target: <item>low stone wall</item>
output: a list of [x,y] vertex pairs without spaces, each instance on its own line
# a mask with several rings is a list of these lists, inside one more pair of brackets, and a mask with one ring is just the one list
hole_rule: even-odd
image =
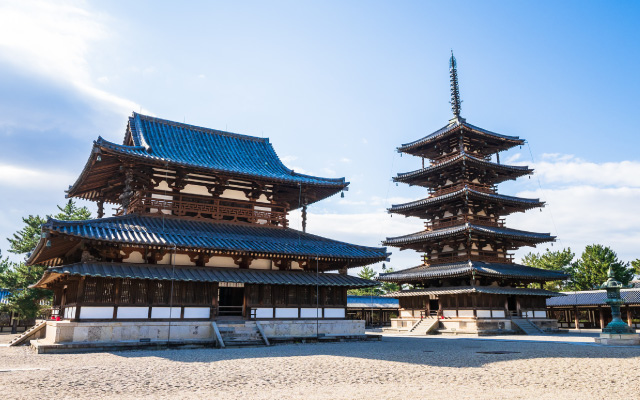
[[329,320],[324,319],[316,321],[317,320],[297,320],[281,321],[277,320],[269,321],[259,321],[267,338],[292,337],[315,337],[317,333],[329,336],[342,336],[365,335],[365,321],[361,320],[343,320],[345,319]]
[[[166,321],[156,322],[148,321],[126,322],[91,322],[47,321],[45,338],[38,340],[42,344],[87,343],[110,343],[132,341],[137,342],[141,339],[148,339],[155,342],[160,341],[194,341],[213,340],[214,335],[211,321]],[[340,319],[332,320],[322,319],[316,325],[316,320],[267,320],[259,321],[267,338],[292,337],[315,337],[317,332],[328,336],[349,336],[365,334],[365,322],[361,320],[348,320]]]
[[529,319],[529,321],[536,325],[539,328],[544,332],[558,332],[559,330],[558,321],[554,319]]
[[127,341],[138,341],[142,339],[149,339],[153,341],[204,339],[211,339],[213,330],[210,321],[196,321],[128,322],[81,322],[59,321],[48,321],[45,338],[39,342],[52,344],[61,343],[114,342]]

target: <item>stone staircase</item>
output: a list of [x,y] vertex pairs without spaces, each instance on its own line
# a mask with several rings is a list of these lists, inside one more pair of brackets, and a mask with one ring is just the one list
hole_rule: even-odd
[[17,346],[23,344],[32,338],[41,331],[46,326],[47,320],[42,320],[35,325],[24,332],[20,335],[15,338],[8,343],[9,346]]
[[426,335],[436,329],[439,325],[439,321],[437,317],[427,317],[422,319],[412,326],[408,333],[414,335]]
[[511,318],[512,322],[516,325],[527,335],[539,335],[545,333],[541,329],[530,321],[526,319],[522,318]]
[[232,347],[255,346],[262,346],[269,345],[268,339],[264,336],[261,328],[258,322],[252,321],[243,321],[223,322],[217,321],[217,328],[221,338],[222,343],[220,343],[219,347]]

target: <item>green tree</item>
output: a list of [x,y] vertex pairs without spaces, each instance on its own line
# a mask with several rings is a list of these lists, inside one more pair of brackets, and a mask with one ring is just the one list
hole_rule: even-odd
[[[0,287],[8,289],[11,293],[8,298],[8,304],[4,304],[0,307],[0,311],[15,313],[21,319],[28,319],[36,317],[40,311],[39,300],[51,297],[51,291],[29,287],[38,281],[47,267],[38,265],[28,266],[21,262],[11,262],[6,258],[2,259],[0,254]],[[10,244],[9,252],[16,254],[26,254],[33,251],[41,237],[41,225],[47,221],[43,217],[30,215],[23,219],[24,227],[16,232],[8,240]],[[85,207],[78,207],[72,199],[64,207],[58,206],[59,212],[53,217],[60,220],[77,220],[90,218],[90,211]]]
[[53,218],[66,221],[85,220],[91,218],[91,213],[86,206],[78,207],[74,201],[70,199],[64,207],[58,206],[56,207],[59,209],[59,213],[53,216]]
[[595,244],[586,247],[580,258],[573,262],[569,268],[569,272],[571,276],[571,280],[567,286],[573,290],[588,290],[597,288],[607,280],[608,268],[612,268],[616,279],[626,285],[633,277],[633,269],[629,268],[629,263],[624,263],[618,259],[617,255],[611,248]]
[[[380,287],[380,291],[381,290],[383,294],[392,293],[402,290],[399,284],[390,282],[383,282]],[[382,269],[383,269],[383,273],[390,273],[395,271],[392,267],[387,268],[385,264],[383,264]]]
[[635,259],[637,260],[631,261],[631,266],[633,267],[635,275],[640,275],[640,259]]
[[[549,270],[559,271],[568,273],[569,268],[575,255],[570,248],[564,249],[557,251],[551,251],[547,248],[545,252],[541,254],[527,253],[522,260],[523,264],[531,267]],[[546,282],[543,287],[547,290],[556,291],[562,290],[565,285],[563,281],[558,281]]]
[[[381,294],[381,290],[376,286],[373,287],[354,289],[347,290],[349,295],[364,296],[376,296]],[[364,266],[358,274],[358,277],[369,280],[374,280],[376,274],[374,270],[369,266]]]

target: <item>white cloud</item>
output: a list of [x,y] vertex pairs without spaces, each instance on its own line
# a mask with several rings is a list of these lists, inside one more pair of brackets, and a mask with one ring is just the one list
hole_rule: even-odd
[[124,111],[129,112],[133,109],[138,110],[139,106],[134,102],[94,87],[87,58],[92,43],[108,38],[109,34],[103,17],[88,10],[85,3],[77,1],[67,1],[49,2],[33,0],[0,2],[0,60],[12,65],[19,70],[26,70],[56,82],[64,82],[84,94],[111,106],[116,111]]
[[340,161],[344,163],[351,163],[352,161],[352,160],[346,157],[342,157]]
[[69,184],[74,182],[75,178],[72,175],[65,172],[48,170],[42,170],[32,169],[14,165],[0,164],[0,187],[25,188],[38,188],[42,189],[57,188],[66,188]]
[[[553,247],[549,244],[542,244],[538,248],[524,247],[516,252],[516,259],[529,252],[541,252],[548,248],[570,247],[579,255],[586,245],[597,243],[610,246],[622,260],[628,261],[640,257],[638,246],[640,242],[640,214],[635,209],[640,198],[640,182],[633,177],[640,176],[640,165],[632,161],[622,161],[614,163],[594,163],[563,155],[545,156],[545,161],[536,165],[544,182],[552,181],[555,185],[543,185],[544,189],[524,191],[514,194],[521,197],[540,198],[548,203],[542,210],[531,210],[525,213],[515,213],[507,218],[507,227],[538,232],[548,232],[559,237]],[[348,210],[358,206],[356,213],[342,214],[308,214],[308,232],[357,244],[379,246],[384,238],[417,232],[423,229],[422,222],[416,218],[407,218],[397,215],[391,217],[384,209],[391,204],[405,203],[416,199],[410,198],[390,198],[354,196],[350,199],[340,199],[339,203]],[[393,252],[389,265],[398,270],[420,264],[420,255],[412,251],[401,251],[389,246],[388,251]],[[300,230],[300,215],[292,212],[291,227]],[[624,176],[618,179],[611,179],[616,173]]]
[[592,185],[600,187],[640,187],[640,162],[636,161],[627,161],[596,163],[586,161],[571,155],[549,154],[544,154],[543,159],[547,161],[538,162],[533,165],[536,173],[544,183],[567,185]]

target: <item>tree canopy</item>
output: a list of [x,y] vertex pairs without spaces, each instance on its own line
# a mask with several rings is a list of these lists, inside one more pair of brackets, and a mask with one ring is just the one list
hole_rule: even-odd
[[619,260],[616,253],[608,247],[597,244],[587,246],[579,259],[572,263],[568,270],[571,275],[571,279],[566,286],[572,290],[587,290],[599,288],[607,279],[608,270],[611,266],[616,279],[626,285],[634,277],[634,271],[629,267],[629,263],[623,262]]
[[[22,318],[33,318],[37,316],[40,310],[39,301],[51,296],[51,292],[47,290],[28,288],[38,281],[47,267],[38,265],[28,266],[23,262],[12,262],[7,258],[2,258],[0,252],[0,287],[7,289],[11,292],[8,298],[8,304],[2,304],[0,310],[14,312]],[[50,216],[43,218],[39,216],[30,215],[23,219],[24,226],[8,239],[10,245],[9,252],[16,254],[27,254],[33,251],[41,237],[41,226]],[[91,217],[90,211],[85,207],[78,207],[72,199],[64,207],[58,206],[59,212],[52,217],[61,220],[76,220],[87,219]]]
[[[555,251],[551,251],[547,248],[545,252],[541,254],[527,253],[522,260],[523,264],[528,266],[542,269],[559,271],[568,273],[570,268],[571,263],[575,255],[570,248]],[[545,290],[559,291],[563,289],[564,285],[564,281],[553,281],[544,283]]]

